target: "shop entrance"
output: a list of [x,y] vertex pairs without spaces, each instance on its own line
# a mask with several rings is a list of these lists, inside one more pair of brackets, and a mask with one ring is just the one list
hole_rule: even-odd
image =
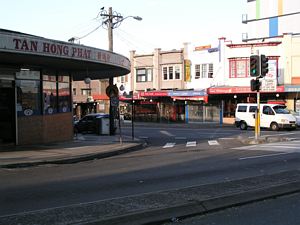
[[14,82],[11,80],[1,80],[0,78],[0,145],[12,143],[15,143],[16,132],[15,119],[15,95]]

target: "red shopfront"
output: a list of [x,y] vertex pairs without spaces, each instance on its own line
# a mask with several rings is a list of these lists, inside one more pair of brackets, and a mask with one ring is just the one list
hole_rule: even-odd
[[[250,91],[250,87],[215,87],[213,88],[208,88],[207,91],[209,98],[209,103],[221,105],[223,109],[223,117],[235,117],[235,110],[237,103],[257,103],[257,92]],[[260,102],[264,102],[266,103],[272,101],[281,102],[285,102],[284,86],[277,86],[276,91],[274,92],[260,92]],[[279,97],[276,96],[281,96]]]

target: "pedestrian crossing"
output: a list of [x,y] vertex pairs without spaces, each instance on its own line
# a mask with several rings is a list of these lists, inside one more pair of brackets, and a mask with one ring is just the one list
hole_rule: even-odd
[[[176,145],[180,145],[184,144],[186,148],[187,147],[196,147],[197,145],[197,141],[188,141],[184,143],[169,142],[164,145],[163,146],[162,148],[164,149],[176,147]],[[209,146],[210,145],[220,145],[218,141],[216,140],[212,140],[207,142]]]
[[281,142],[271,143],[261,144],[245,146],[233,148],[233,149],[238,150],[258,151],[265,151],[283,153],[300,153],[300,140],[295,140],[293,141]]

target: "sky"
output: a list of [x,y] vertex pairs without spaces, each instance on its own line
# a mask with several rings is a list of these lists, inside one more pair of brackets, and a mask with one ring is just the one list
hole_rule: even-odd
[[[0,28],[5,29],[12,30],[62,41],[67,41],[73,37],[77,38],[76,43],[101,49],[108,50],[108,32],[106,28],[101,26],[103,19],[98,16],[103,6],[107,12],[109,7],[124,17],[129,17],[113,30],[113,51],[128,57],[131,50],[135,50],[137,54],[145,54],[152,53],[156,47],[164,51],[183,48],[183,43],[190,43],[194,46],[208,45],[211,44],[213,48],[218,42],[218,38],[223,37],[236,43],[241,43],[242,34],[245,28],[242,22],[242,14],[246,14],[246,0],[187,0],[183,1],[169,0],[56,0],[3,0],[1,3]],[[130,16],[138,16],[142,17],[142,21],[137,21]]]

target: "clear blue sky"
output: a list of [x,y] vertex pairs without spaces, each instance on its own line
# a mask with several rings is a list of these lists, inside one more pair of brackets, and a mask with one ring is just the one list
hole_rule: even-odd
[[[81,37],[93,30],[100,25],[100,20],[96,19],[101,7],[111,7],[116,11],[124,16],[139,16],[144,19],[141,21],[137,21],[131,18],[124,20],[120,26],[114,30],[114,51],[129,57],[129,50],[136,50],[138,54],[150,53],[156,48],[160,48],[163,50],[178,49],[182,48],[184,42],[196,43],[200,45],[216,44],[219,37],[224,37],[237,43],[241,42],[242,33],[245,28],[242,22],[242,16],[246,11],[246,0],[187,0],[183,1],[167,0],[52,0],[12,0],[1,2],[1,11],[0,18],[1,24],[0,28],[13,30],[40,36],[47,38],[65,41],[72,37]],[[107,31],[101,27],[85,38],[80,40],[80,44],[104,49],[108,49],[108,44]]]

